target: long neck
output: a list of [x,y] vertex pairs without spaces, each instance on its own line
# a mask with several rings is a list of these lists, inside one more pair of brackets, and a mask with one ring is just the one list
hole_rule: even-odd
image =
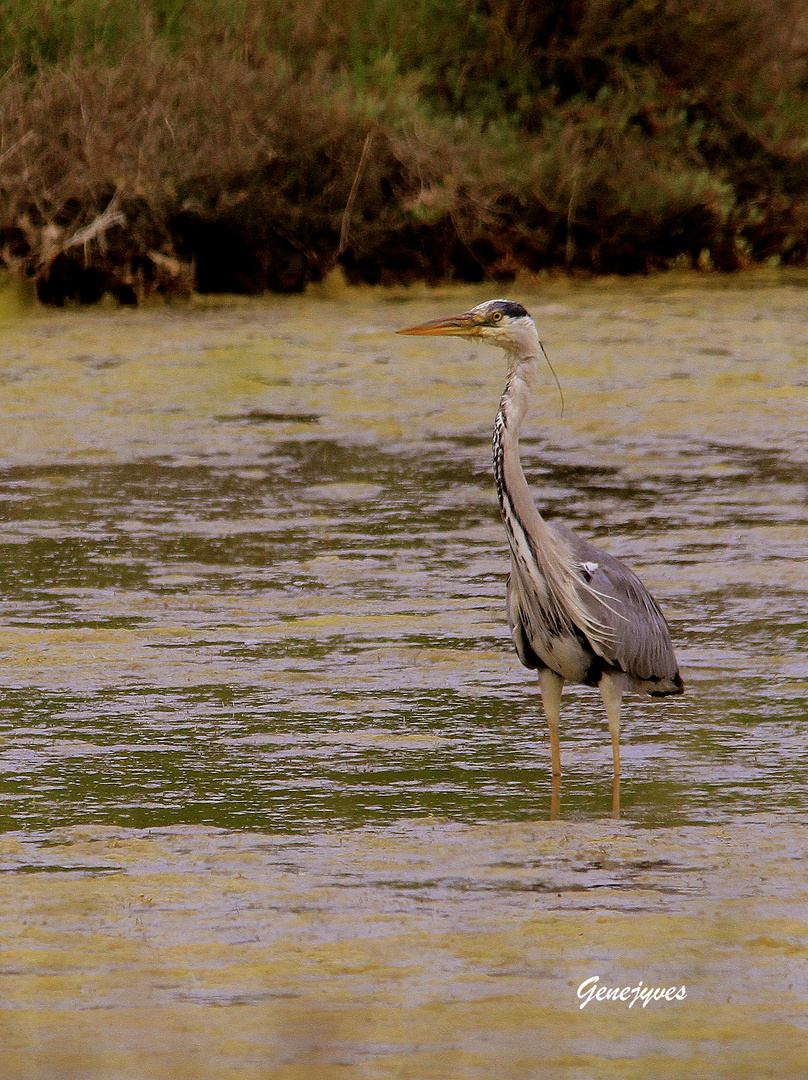
[[585,625],[587,617],[570,591],[569,585],[575,563],[573,554],[566,543],[544,520],[535,506],[521,464],[519,454],[519,433],[529,406],[530,386],[534,372],[532,359],[511,365],[494,426],[493,451],[495,481],[503,520],[506,531],[514,569],[524,583],[529,582],[534,595],[546,612],[553,612],[553,619],[559,626],[568,619],[568,612],[574,609],[578,614],[578,625]]
[[494,426],[493,441],[494,475],[501,512],[511,542],[517,530],[529,535],[544,536],[548,529],[535,506],[522,468],[519,453],[519,434],[530,404],[530,385],[533,373],[532,364],[519,363],[510,365],[507,380]]
[[519,435],[530,404],[531,389],[536,380],[539,357],[542,348],[533,319],[521,320],[511,345],[507,350],[508,374],[494,426],[493,449],[495,478],[501,510],[510,535],[508,520],[510,515],[519,513],[520,508],[527,513],[531,511],[537,516],[519,458]]
[[535,374],[536,356],[510,358],[508,377],[494,426],[493,449],[495,482],[512,558],[512,571],[517,574],[524,592],[526,588],[541,610],[544,623],[557,629],[566,626],[573,635],[580,630],[599,648],[606,648],[610,632],[588,611],[579,594],[576,575],[577,560],[567,541],[544,521],[534,503],[521,464],[519,454],[519,434],[529,406],[531,383]]

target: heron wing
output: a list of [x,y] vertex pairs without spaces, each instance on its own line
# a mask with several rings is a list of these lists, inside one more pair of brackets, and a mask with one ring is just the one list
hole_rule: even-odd
[[508,577],[506,591],[506,605],[509,629],[514,646],[521,663],[529,669],[537,669],[543,666],[530,643],[528,632],[522,610],[516,578],[516,570],[512,567],[511,572]]
[[584,605],[606,632],[600,641],[590,641],[593,650],[608,663],[618,667],[635,680],[659,685],[659,693],[671,693],[681,689],[681,682],[667,622],[657,603],[638,577],[621,561],[585,540],[565,525],[555,522],[552,526],[557,535],[569,545],[580,567],[579,595]]

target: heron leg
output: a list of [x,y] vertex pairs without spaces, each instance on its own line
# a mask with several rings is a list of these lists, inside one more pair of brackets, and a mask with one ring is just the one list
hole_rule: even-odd
[[612,799],[612,816],[616,818],[620,818],[620,781],[619,776],[615,776],[613,780]]
[[551,749],[552,771],[554,777],[560,777],[561,769],[559,731],[560,707],[563,679],[554,672],[547,668],[542,668],[539,672],[539,680],[543,706],[549,730]]
[[615,782],[619,784],[620,772],[619,738],[620,726],[620,715],[623,686],[622,675],[616,675],[606,672],[601,678],[599,687],[606,710],[612,743]]
[[550,820],[559,820],[561,807],[560,802],[560,793],[561,779],[560,775],[552,775],[551,784]]

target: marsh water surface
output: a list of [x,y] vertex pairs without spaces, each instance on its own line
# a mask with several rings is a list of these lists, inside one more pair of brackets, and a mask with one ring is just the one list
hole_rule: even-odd
[[[0,815],[7,965],[0,976],[7,1076],[209,1077],[763,1076],[770,1061],[795,1077],[808,1057],[808,859],[808,659],[808,279],[784,279],[675,279],[508,290],[531,309],[564,390],[564,411],[549,371],[522,445],[525,467],[540,505],[629,562],[661,601],[671,625],[688,693],[681,699],[624,704],[622,816],[611,818],[611,754],[603,709],[594,691],[567,689],[563,708],[561,821],[550,821],[549,750],[535,680],[511,651],[503,612],[507,553],[490,477],[490,430],[505,372],[500,352],[457,341],[394,337],[394,329],[490,298],[491,287],[416,293],[342,292],[142,310],[24,311],[2,323],[0,446],[2,672]],[[686,1001],[631,1010],[610,1001],[581,1008],[574,989],[594,972],[611,985],[687,983]]]

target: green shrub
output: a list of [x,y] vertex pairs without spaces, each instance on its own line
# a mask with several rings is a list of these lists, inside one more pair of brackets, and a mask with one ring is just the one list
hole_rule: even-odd
[[0,0],[0,63],[0,259],[7,268],[36,279],[46,300],[92,299],[107,290],[130,301],[153,290],[301,288],[340,261],[351,279],[369,281],[508,276],[525,266],[631,272],[685,263],[732,268],[763,259],[802,263],[808,254],[808,31],[800,0],[550,0],[409,0],[139,0]]

